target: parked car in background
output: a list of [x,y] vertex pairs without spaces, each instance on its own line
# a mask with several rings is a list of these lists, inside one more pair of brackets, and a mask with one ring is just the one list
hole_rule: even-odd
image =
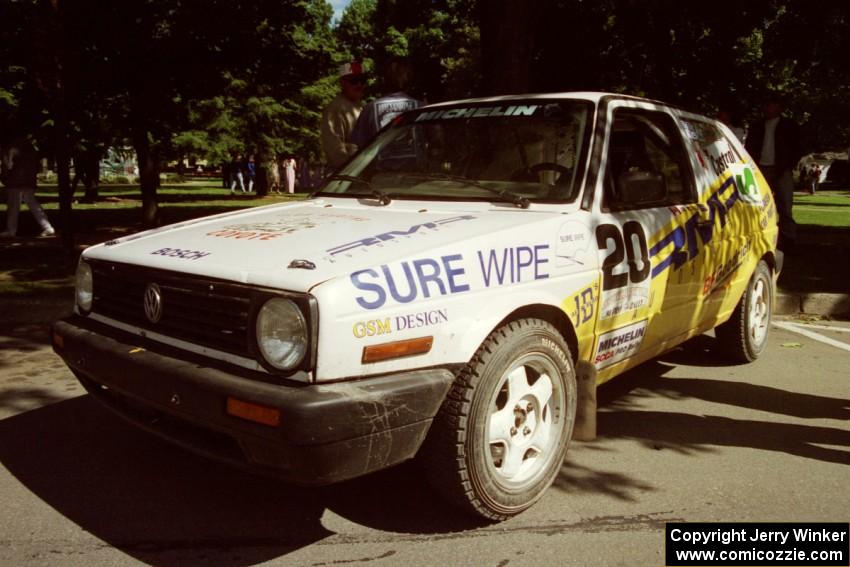
[[543,495],[561,469],[573,431],[578,400],[577,375],[602,383],[714,327],[719,355],[750,362],[765,351],[781,254],[777,250],[776,210],[771,193],[751,157],[723,123],[654,101],[599,92],[464,100],[425,107],[399,116],[306,201],[223,214],[120,238],[85,250],[77,270],[76,313],[53,327],[53,345],[92,395],[138,425],[195,451],[301,483],[328,484],[382,469],[420,455],[426,476],[450,502],[491,520],[503,520],[529,507]]

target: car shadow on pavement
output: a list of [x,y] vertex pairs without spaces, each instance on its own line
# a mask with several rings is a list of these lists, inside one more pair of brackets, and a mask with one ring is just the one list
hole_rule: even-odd
[[697,399],[718,404],[766,412],[779,416],[808,419],[850,420],[850,400],[789,391],[740,381],[736,378],[717,379],[666,377],[667,373],[677,365],[703,363],[714,339],[704,335],[685,343],[682,347],[644,364],[601,386],[598,392],[598,433],[600,438],[634,439],[655,450],[668,449],[684,453],[704,452],[718,446],[743,447],[784,453],[831,463],[850,464],[850,430],[836,428],[821,424],[812,425],[789,422],[733,418],[722,415],[699,415],[692,413],[643,410],[639,406],[642,400],[661,397],[674,400]]
[[[635,439],[655,448],[667,448],[679,452],[688,453],[707,450],[711,446],[744,447],[778,452],[833,463],[850,465],[850,431],[826,427],[764,421],[735,419],[721,416],[708,416],[669,412],[645,411],[613,411],[600,413],[599,428],[602,437],[609,437]],[[819,445],[828,445],[845,449],[833,449]]]
[[243,566],[275,559],[333,535],[321,522],[326,509],[372,529],[421,534],[451,533],[482,527],[484,523],[449,510],[427,486],[410,463],[359,479],[324,488],[301,488],[194,456],[128,424],[86,395],[63,401],[0,420],[0,461],[26,488],[57,511],[100,540],[145,563],[168,566],[202,564]]

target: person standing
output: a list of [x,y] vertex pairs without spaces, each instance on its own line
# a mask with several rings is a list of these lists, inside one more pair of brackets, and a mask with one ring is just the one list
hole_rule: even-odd
[[275,158],[267,161],[265,169],[266,169],[269,189],[268,194],[280,194],[281,180],[280,172],[277,158]]
[[295,180],[297,165],[295,160],[291,155],[284,160],[283,165],[285,176],[285,181],[286,189],[289,194],[294,194]]
[[815,163],[811,167],[809,173],[810,175],[808,191],[813,195],[817,192],[819,185],[822,170],[819,165]]
[[247,189],[248,193],[253,192],[253,188],[256,180],[257,170],[254,155],[249,155],[247,163],[245,165],[245,174],[247,178]]
[[246,192],[244,183],[242,157],[241,154],[235,154],[229,166],[230,180],[230,193],[233,195],[237,186],[239,187],[242,193]]
[[740,142],[744,142],[746,138],[746,132],[744,128],[740,123],[738,117],[738,113],[728,108],[721,108],[717,113],[716,118],[728,126],[732,132]]
[[782,116],[783,106],[778,96],[772,95],[766,99],[762,109],[764,120],[755,123],[749,131],[745,145],[747,150],[756,161],[773,193],[776,202],[779,219],[779,237],[778,248],[789,252],[795,245],[797,234],[797,227],[792,215],[794,184],[792,171],[799,158],[797,143],[799,137],[798,126],[790,119]]
[[342,65],[339,70],[341,92],[324,108],[321,124],[321,139],[324,152],[328,163],[331,168],[336,169],[346,162],[357,150],[357,146],[350,142],[350,136],[362,108],[362,101],[365,84],[367,79],[360,62],[356,61]]
[[35,190],[37,185],[38,159],[37,153],[31,142],[23,136],[18,136],[0,150],[2,158],[2,171],[0,179],[5,187],[7,198],[7,214],[6,229],[0,235],[5,238],[14,238],[17,234],[19,213],[21,201],[25,202],[41,229],[40,237],[47,237],[52,236],[56,233],[35,196]]
[[396,57],[389,62],[386,75],[387,87],[392,93],[381,97],[369,103],[362,111],[353,129],[351,136],[351,142],[359,147],[365,146],[384,127],[394,118],[407,111],[415,109],[421,106],[421,102],[405,92],[408,88],[413,78],[413,71],[410,63],[406,58]]

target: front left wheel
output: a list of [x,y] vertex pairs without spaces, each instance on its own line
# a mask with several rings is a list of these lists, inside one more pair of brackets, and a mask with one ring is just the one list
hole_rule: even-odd
[[576,384],[574,366],[563,338],[551,324],[537,319],[520,319],[500,327],[485,340],[473,358],[459,374],[432,426],[421,455],[433,485],[453,503],[490,520],[504,520],[525,510],[540,498],[558,474],[572,434],[576,411]]

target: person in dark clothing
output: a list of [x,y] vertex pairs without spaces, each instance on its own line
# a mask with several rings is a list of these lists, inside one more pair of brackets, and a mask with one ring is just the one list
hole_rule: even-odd
[[100,157],[101,153],[99,149],[94,148],[81,151],[74,158],[74,168],[75,174],[71,182],[72,188],[72,193],[76,193],[78,184],[82,182],[85,189],[85,193],[82,202],[87,203],[92,203],[96,202],[98,198]]
[[792,249],[796,241],[797,227],[792,215],[794,185],[792,171],[800,157],[798,148],[799,130],[797,124],[788,118],[781,116],[783,108],[780,99],[774,95],[766,99],[763,109],[764,120],[755,123],[748,133],[745,145],[748,152],[757,163],[773,193],[779,217],[779,248],[786,251]]
[[406,58],[396,57],[388,63],[386,83],[391,92],[369,103],[362,111],[355,124],[350,137],[351,142],[362,148],[372,140],[378,132],[394,118],[405,112],[420,107],[422,103],[405,92],[408,88],[413,79],[413,67]]
[[253,154],[248,156],[248,160],[245,164],[245,181],[247,185],[247,189],[248,193],[253,192],[255,183],[257,176],[257,169],[254,156]]
[[240,154],[236,154],[230,163],[229,169],[230,179],[230,192],[232,196],[236,191],[237,185],[242,193],[246,192],[244,181],[242,155]]
[[53,236],[55,232],[35,196],[38,168],[38,155],[30,140],[22,136],[17,136],[0,149],[0,180],[4,186],[7,197],[7,216],[6,229],[0,234],[1,238],[14,238],[17,234],[19,210],[22,201],[26,203],[41,229],[40,236],[45,237]]

